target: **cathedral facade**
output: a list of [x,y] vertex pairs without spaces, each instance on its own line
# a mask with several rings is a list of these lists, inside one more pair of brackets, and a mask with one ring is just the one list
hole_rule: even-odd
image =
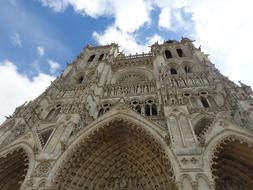
[[237,85],[221,74],[210,61],[207,55],[193,45],[192,41],[183,37],[181,41],[168,40],[162,44],[154,43],[149,53],[126,55],[120,52],[117,44],[94,47],[88,45],[62,73],[41,95],[34,100],[17,107],[13,115],[9,116],[0,128],[0,190],[163,190],[253,190],[253,106],[252,91],[250,87],[244,84]]

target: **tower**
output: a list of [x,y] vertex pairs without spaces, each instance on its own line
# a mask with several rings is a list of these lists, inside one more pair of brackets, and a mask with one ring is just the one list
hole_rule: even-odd
[[7,190],[109,190],[249,190],[253,189],[253,104],[251,87],[243,84],[237,85],[221,74],[199,48],[194,47],[192,41],[183,37],[181,41],[168,40],[162,44],[154,43],[149,53],[126,55],[119,51],[117,44],[94,47],[88,45],[64,71],[41,95],[34,100],[17,107],[14,113],[0,126],[0,190]]

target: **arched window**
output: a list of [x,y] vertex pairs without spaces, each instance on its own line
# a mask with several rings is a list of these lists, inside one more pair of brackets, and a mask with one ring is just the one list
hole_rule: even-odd
[[210,107],[210,106],[206,98],[202,96],[200,98],[201,104],[202,102],[203,107],[207,108]]
[[165,50],[165,55],[167,59],[173,58],[171,52],[169,50]]
[[150,116],[151,115],[150,110],[150,106],[151,105],[147,104],[145,106],[145,114],[146,116]]
[[171,68],[170,71],[172,75],[173,75],[177,74],[177,70],[175,68]]
[[136,108],[135,108],[138,113],[141,113],[141,106],[139,105],[137,105]]
[[179,57],[183,57],[183,53],[182,49],[176,49],[177,53]]
[[100,61],[103,60],[104,54],[102,54],[100,55],[98,60]]
[[156,104],[152,104],[152,108],[151,106],[152,110],[152,115],[157,115],[157,108]]
[[56,107],[56,108],[51,109],[51,110],[48,114],[46,118],[46,120],[50,121],[55,120],[56,120],[56,119],[58,116],[61,110],[61,106],[59,103]]
[[55,113],[55,108],[53,108],[48,114],[46,118],[47,120],[51,120],[53,117]]
[[186,66],[184,67],[185,73],[190,73],[191,71],[190,67],[188,66]]
[[89,59],[88,58],[88,62],[92,62],[95,57],[95,55],[91,55]]
[[145,104],[144,111],[145,109],[145,115],[148,116],[154,116],[158,115],[157,105],[156,104],[153,100],[147,100]]

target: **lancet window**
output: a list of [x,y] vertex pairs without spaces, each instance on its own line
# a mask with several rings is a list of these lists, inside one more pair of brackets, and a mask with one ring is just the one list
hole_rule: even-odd
[[191,73],[191,70],[189,66],[185,66],[184,69],[185,73]]
[[175,68],[171,68],[170,71],[171,75],[176,75],[177,74],[177,70]]
[[176,49],[177,53],[179,57],[183,57],[183,50],[181,49]]
[[171,52],[169,50],[165,50],[165,55],[167,59],[173,58]]
[[200,100],[202,104],[202,106],[206,108],[210,107],[210,105],[206,98],[207,97],[201,96],[200,95]]
[[104,54],[102,54],[100,55],[98,60],[100,61],[103,60]]
[[145,115],[148,116],[154,116],[158,115],[157,107],[156,103],[152,100],[149,100],[145,102]]
[[94,60],[95,56],[94,54],[90,56],[88,60],[88,62],[92,62]]
[[46,117],[46,120],[51,121],[52,121],[52,120],[57,118],[61,110],[61,105],[59,104],[57,105],[55,106],[57,107],[52,108]]

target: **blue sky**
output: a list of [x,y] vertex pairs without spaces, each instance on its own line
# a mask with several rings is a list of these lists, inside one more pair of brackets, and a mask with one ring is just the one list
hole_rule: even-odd
[[203,51],[211,55],[211,59],[224,75],[235,81],[242,80],[245,84],[253,85],[251,70],[253,61],[251,50],[253,27],[253,14],[251,10],[252,4],[250,0],[149,0],[0,0],[0,78],[0,86],[1,90],[0,99],[1,106],[0,113],[0,122],[4,120],[2,116],[11,114],[15,107],[38,96],[65,67],[67,62],[71,62],[87,44],[98,45],[114,42],[118,43],[126,54],[145,51],[149,51],[148,46],[157,41],[161,43],[165,40],[170,39],[180,40],[182,36],[188,37],[196,41],[196,46],[201,45]]

